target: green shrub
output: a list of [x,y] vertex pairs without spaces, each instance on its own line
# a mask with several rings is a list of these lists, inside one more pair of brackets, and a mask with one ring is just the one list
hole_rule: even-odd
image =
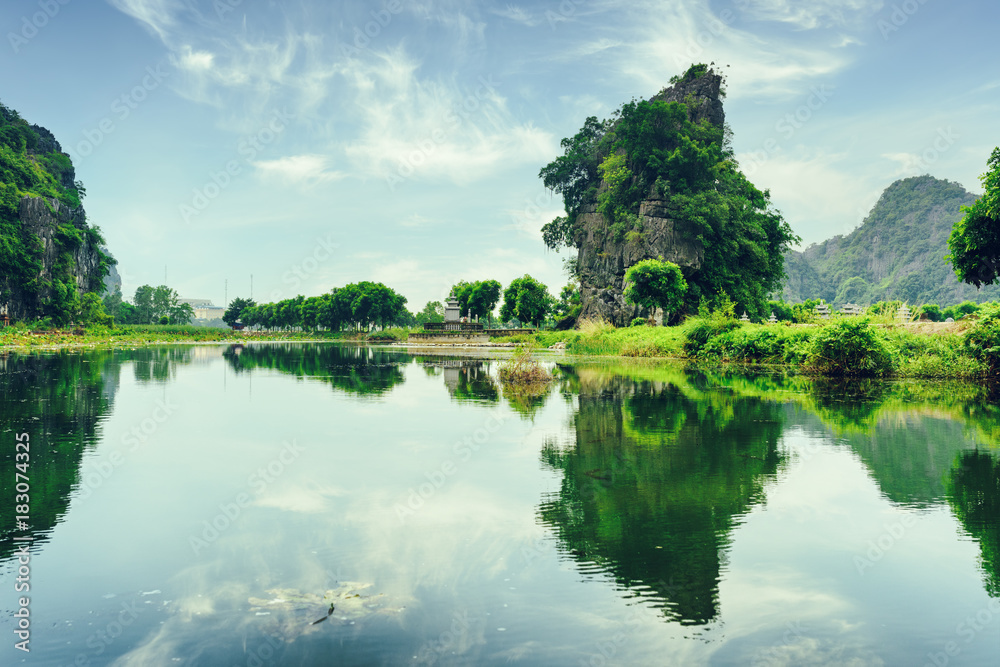
[[993,304],[988,304],[979,310],[979,318],[971,329],[964,335],[964,346],[971,357],[984,364],[990,374],[997,374],[1000,369],[1000,308]]
[[683,345],[684,352],[689,356],[697,356],[712,337],[740,328],[741,324],[738,320],[716,313],[707,316],[701,316],[689,319],[683,326],[685,338]]
[[630,326],[643,326],[647,324],[647,319],[640,317],[636,317],[631,321]]
[[809,345],[806,363],[813,371],[832,376],[881,376],[891,373],[894,369],[893,355],[895,350],[884,334],[870,324],[868,317],[852,317],[850,318],[838,318],[815,332]]

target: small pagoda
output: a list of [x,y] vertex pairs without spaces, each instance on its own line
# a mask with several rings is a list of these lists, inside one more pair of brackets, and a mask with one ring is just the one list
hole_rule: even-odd
[[411,333],[408,338],[408,343],[413,344],[437,345],[444,344],[483,344],[489,342],[489,338],[485,331],[482,323],[476,322],[470,322],[461,317],[461,310],[458,298],[452,294],[446,301],[444,311],[444,322],[425,322],[421,333]]

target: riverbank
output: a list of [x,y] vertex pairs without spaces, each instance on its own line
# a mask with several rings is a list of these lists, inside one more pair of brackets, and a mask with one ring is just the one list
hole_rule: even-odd
[[548,348],[562,342],[567,354],[648,358],[666,358],[705,365],[766,366],[791,368],[816,375],[886,377],[975,379],[995,375],[1000,354],[1000,321],[995,312],[978,319],[951,323],[897,322],[889,318],[867,317],[841,317],[809,324],[754,324],[715,314],[691,318],[680,325],[671,327],[643,326],[616,328],[604,323],[584,323],[578,331],[544,332],[504,340]]
[[[578,330],[540,332],[492,338],[489,347],[506,348],[521,344],[536,348],[563,348],[568,355],[668,359],[707,366],[765,367],[784,368],[815,375],[876,377],[976,379],[995,376],[1000,365],[1000,313],[986,313],[980,318],[951,323],[896,322],[889,318],[867,317],[841,317],[809,324],[755,324],[716,314],[691,318],[676,327],[644,326],[617,328],[605,323],[584,322]],[[378,332],[233,331],[229,329],[162,325],[128,325],[112,328],[94,327],[81,331],[34,332],[15,327],[0,329],[0,351],[97,347],[127,347],[147,345],[197,343],[241,343],[271,341],[332,341],[405,345],[409,330],[395,329]]]
[[14,327],[0,328],[0,350],[19,351],[34,349],[76,348],[104,346],[111,347],[128,347],[140,345],[183,343],[205,343],[220,342],[243,343],[252,341],[305,340],[350,340],[349,334],[321,332],[291,332],[285,331],[263,332],[235,331],[227,328],[163,325],[126,325],[119,327],[88,327],[84,329],[74,329],[35,331]]

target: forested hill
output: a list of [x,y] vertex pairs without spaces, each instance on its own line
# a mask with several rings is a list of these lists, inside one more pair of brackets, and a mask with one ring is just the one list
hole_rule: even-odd
[[861,226],[846,236],[838,236],[786,255],[785,268],[788,275],[783,292],[784,300],[794,302],[820,297],[838,306],[848,302],[864,305],[880,300],[901,300],[910,304],[934,303],[944,305],[970,300],[978,302],[1000,299],[1000,286],[989,286],[980,290],[958,281],[949,262],[943,259],[948,252],[947,240],[954,222],[962,217],[961,205],[972,205],[976,198],[959,184],[925,175],[896,181],[886,189]]
[[92,310],[101,304],[97,295],[103,288],[102,281],[114,262],[101,248],[103,241],[98,230],[89,225],[81,201],[85,193],[82,184],[76,180],[72,163],[52,134],[44,128],[29,124],[15,111],[0,103],[0,309],[16,320],[48,317],[56,325],[80,320],[87,309]]

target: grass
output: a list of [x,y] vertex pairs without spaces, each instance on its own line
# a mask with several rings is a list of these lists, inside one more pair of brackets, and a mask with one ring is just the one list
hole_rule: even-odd
[[[0,329],[0,348],[44,348],[59,347],[122,346],[171,343],[228,342],[255,340],[345,340],[362,337],[366,334],[357,332],[261,331],[233,331],[227,328],[200,327],[188,325],[118,325],[113,327],[89,326],[82,330],[71,328],[32,333],[30,326],[20,324]],[[386,334],[395,336],[396,332],[391,330]]]
[[524,345],[518,347],[511,358],[501,363],[498,368],[498,377],[505,391],[514,390],[531,394],[544,390],[553,378],[531,355],[530,346]]
[[677,327],[641,326],[617,328],[603,321],[584,321],[576,331],[546,332],[492,340],[530,344],[546,348],[559,341],[565,342],[567,353],[577,355],[683,359],[704,366],[777,366],[823,376],[889,376],[901,378],[942,378],[971,379],[997,375],[1000,355],[1000,317],[951,326],[902,323],[890,316],[839,317],[810,324],[791,325],[786,323],[762,324],[744,323],[717,313],[690,318]]

